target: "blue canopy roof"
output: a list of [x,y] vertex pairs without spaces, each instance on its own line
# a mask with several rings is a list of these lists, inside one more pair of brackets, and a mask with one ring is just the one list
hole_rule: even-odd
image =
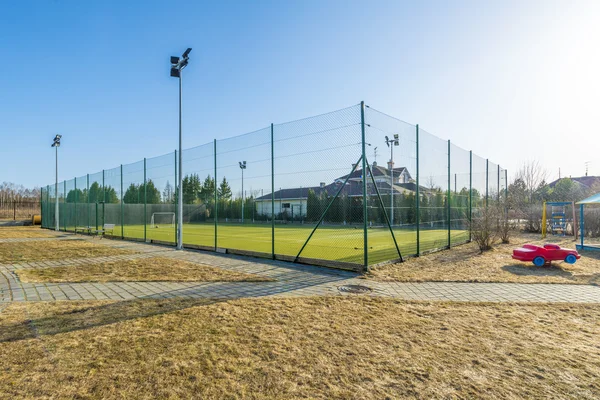
[[577,204],[600,204],[600,193],[599,193],[592,196],[581,201],[576,203]]

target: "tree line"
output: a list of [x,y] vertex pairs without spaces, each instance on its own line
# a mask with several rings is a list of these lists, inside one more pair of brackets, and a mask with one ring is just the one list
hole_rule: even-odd
[[[363,201],[362,196],[349,196],[342,194],[335,198],[324,191],[318,194],[311,188],[308,192],[306,216],[305,221],[310,222],[317,222],[325,212],[324,220],[329,222],[350,224],[363,222]],[[439,188],[425,190],[420,195],[419,211],[421,223],[447,222],[448,216],[448,201],[447,192]],[[417,211],[416,196],[415,192],[393,194],[394,219],[393,224],[415,224],[417,219]],[[385,218],[381,204],[382,201],[389,219],[391,217],[390,207],[392,198],[389,194],[381,194],[381,202],[375,194],[370,194],[367,199],[368,203],[368,212],[367,221],[379,224],[385,224]],[[469,188],[462,188],[460,192],[452,192],[450,198],[451,220],[468,219],[469,195]],[[472,189],[473,208],[477,208],[483,204],[485,200],[477,189]]]

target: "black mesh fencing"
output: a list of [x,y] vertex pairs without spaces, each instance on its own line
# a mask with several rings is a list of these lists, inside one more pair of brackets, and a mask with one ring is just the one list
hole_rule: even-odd
[[146,178],[144,187],[145,205],[145,209],[146,239],[157,242],[172,243],[176,243],[176,231],[175,178],[175,154],[172,153],[162,156],[146,159]]
[[472,159],[472,215],[479,213],[482,208],[486,207],[487,201],[486,202],[487,197],[488,187],[487,160],[473,154]]
[[[400,258],[400,255],[409,256],[417,254],[417,218],[416,167],[417,157],[416,126],[412,125],[368,107],[365,111],[366,135],[366,155],[370,168],[370,177],[367,182],[369,218],[368,244],[369,250],[369,260],[371,264]],[[392,230],[388,229],[388,220]]]
[[217,185],[217,210],[218,216],[217,247],[241,251],[271,254],[272,250],[272,237],[271,226],[262,208],[257,213],[255,197],[259,194],[271,192],[271,128],[265,128],[258,131],[223,140],[217,140],[216,145]]
[[[207,249],[216,249],[216,226],[215,222],[217,217],[217,184],[215,178],[215,142],[183,151],[183,187],[184,191],[183,198],[183,243],[187,246],[195,246]],[[177,179],[173,188],[172,199],[176,204],[177,196]]]
[[271,189],[259,199],[268,215],[274,215],[274,253],[292,260],[324,260],[337,265],[361,265],[364,261],[364,231],[362,199],[362,181],[360,172],[362,159],[361,107],[353,106],[342,110],[296,121],[273,126],[273,195],[271,200]]
[[[376,264],[395,261],[470,241],[470,221],[482,208],[503,200],[507,191],[506,170],[421,128],[361,104],[326,114],[285,123],[273,124],[254,132],[209,143],[183,151],[182,198],[183,246],[360,270]],[[43,228],[56,228],[55,206],[58,199],[60,229],[92,233],[100,231],[117,238],[172,244],[177,242],[178,216],[178,153],[170,153],[61,182],[44,187],[41,194]]]
[[471,165],[470,158],[470,152],[451,144],[450,149],[450,213],[451,245],[463,243],[470,240],[470,174]]

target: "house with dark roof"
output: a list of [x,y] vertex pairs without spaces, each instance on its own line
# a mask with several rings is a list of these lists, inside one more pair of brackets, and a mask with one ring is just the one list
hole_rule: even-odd
[[[600,186],[600,176],[583,176],[581,177],[570,177],[568,178],[580,185],[585,189],[589,189],[596,185],[596,187]],[[549,187],[554,188],[559,181],[566,178],[560,178],[548,184]]]
[[[304,217],[307,213],[307,206],[309,191],[313,190],[316,196],[324,195],[332,197],[341,189],[340,195],[350,197],[362,197],[362,182],[363,170],[358,168],[351,173],[337,178],[330,185],[322,181],[319,186],[281,189],[274,192],[274,209],[275,215],[285,213],[292,218]],[[393,189],[393,194],[404,194],[416,192],[416,185],[406,167],[392,168],[379,167],[375,162],[371,167],[372,174],[381,195],[389,195]],[[256,213],[264,215],[271,215],[271,193],[255,199]],[[376,191],[369,178],[367,182],[367,194],[375,197]]]

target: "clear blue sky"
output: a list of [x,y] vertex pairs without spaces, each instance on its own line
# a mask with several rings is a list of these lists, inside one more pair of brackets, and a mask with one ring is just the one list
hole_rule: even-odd
[[37,1],[0,2],[0,126],[2,167],[0,179],[30,186],[54,182],[54,154],[49,144],[56,133],[63,134],[59,180],[66,179],[172,151],[177,147],[177,80],[168,76],[169,58],[192,46],[191,61],[184,78],[184,148],[260,129],[272,122],[283,122],[346,107],[364,100],[375,108],[421,126],[429,132],[488,158],[513,171],[526,159],[539,159],[556,176],[560,166],[564,175],[583,175],[585,161],[592,161],[589,173],[600,174],[599,140],[600,72],[600,1],[440,1],[408,2],[296,1],[250,2],[84,1]]

